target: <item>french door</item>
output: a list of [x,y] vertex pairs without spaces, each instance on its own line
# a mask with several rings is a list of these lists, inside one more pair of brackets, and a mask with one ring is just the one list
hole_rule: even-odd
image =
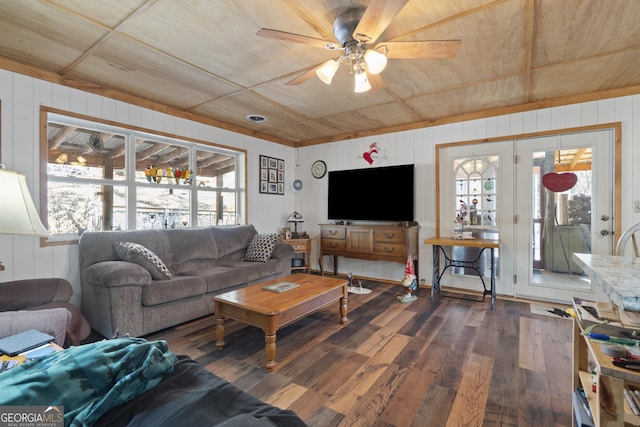
[[[515,292],[513,285],[513,251],[511,242],[514,238],[511,217],[514,200],[511,196],[515,191],[512,143],[494,142],[475,145],[453,145],[439,150],[440,224],[439,233],[443,236],[450,236],[454,230],[471,231],[475,237],[501,239],[502,243],[496,257],[497,261],[496,293],[511,295]],[[466,268],[454,268],[442,277],[441,284],[445,286],[478,291],[482,288],[476,272]],[[453,247],[451,255],[454,259],[474,260],[479,256],[479,271],[485,278],[489,276],[490,255],[488,251],[479,254],[480,249],[472,248]]]
[[[572,260],[573,253],[611,254],[613,246],[614,215],[613,128],[589,131],[476,144],[452,144],[438,149],[440,202],[439,207],[440,218],[439,229],[441,235],[451,235],[452,231],[461,227],[474,232],[474,236],[499,238],[497,293],[537,299],[570,302],[573,295],[593,299],[593,289],[588,278]],[[452,269],[442,279],[442,285],[479,291],[478,276],[463,269]],[[548,183],[577,180],[568,190]],[[468,212],[461,218],[462,207]]]
[[[564,301],[570,301],[572,296],[590,297],[593,290],[589,279],[571,258],[574,253],[612,254],[614,223],[613,129],[601,130],[526,139],[515,141],[515,148],[518,161],[516,168],[516,198],[515,249],[517,254],[515,271],[516,291],[517,296]],[[545,186],[545,177],[550,182],[571,178],[577,182],[569,189],[555,188],[553,184]]]

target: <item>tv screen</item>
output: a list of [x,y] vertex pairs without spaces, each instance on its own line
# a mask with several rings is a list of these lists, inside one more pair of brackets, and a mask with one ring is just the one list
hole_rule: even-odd
[[349,221],[354,220],[385,221],[414,221],[414,164],[396,166],[337,171],[330,171],[328,177],[328,219]]

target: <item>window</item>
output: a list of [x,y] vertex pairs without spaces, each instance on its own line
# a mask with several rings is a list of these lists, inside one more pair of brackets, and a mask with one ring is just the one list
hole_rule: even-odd
[[238,183],[244,183],[245,152],[212,145],[206,142],[181,139],[149,131],[102,123],[51,112],[43,114],[47,130],[42,142],[43,162],[43,189],[46,189],[46,205],[42,207],[43,220],[52,234],[51,242],[75,240],[85,231],[190,227],[240,224],[245,215],[244,190]]

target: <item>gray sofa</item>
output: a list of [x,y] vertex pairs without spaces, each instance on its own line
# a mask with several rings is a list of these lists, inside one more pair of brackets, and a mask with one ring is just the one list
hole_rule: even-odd
[[[252,225],[183,229],[95,232],[84,232],[79,242],[82,295],[82,312],[94,329],[106,337],[121,335],[140,336],[213,313],[213,296],[250,284],[291,274],[293,247],[277,241],[268,262],[251,262],[243,261],[246,250],[257,231]],[[171,272],[172,278],[165,280],[153,280],[149,271],[140,265],[121,260],[114,248],[114,242],[132,242],[140,244],[152,251],[164,262]]]

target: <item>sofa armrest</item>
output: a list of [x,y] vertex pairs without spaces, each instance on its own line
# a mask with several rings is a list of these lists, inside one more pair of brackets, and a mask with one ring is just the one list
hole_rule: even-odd
[[277,241],[271,255],[271,258],[275,258],[277,259],[282,258],[293,257],[294,251],[293,247],[291,245]]
[[108,287],[131,286],[146,286],[151,284],[152,279],[150,273],[142,266],[124,261],[105,261],[91,265],[83,271],[83,281],[88,284]]
[[68,302],[71,298],[73,291],[71,284],[67,280],[60,278],[43,278],[39,279],[30,279],[13,281],[0,283],[0,311],[10,311],[21,310],[53,302]]

